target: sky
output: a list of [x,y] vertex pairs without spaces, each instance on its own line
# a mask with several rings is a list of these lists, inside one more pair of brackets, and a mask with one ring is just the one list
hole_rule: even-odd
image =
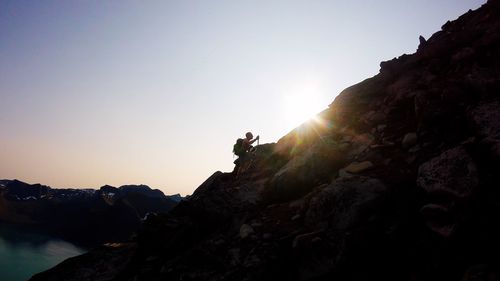
[[380,62],[415,52],[421,35],[428,38],[448,20],[453,20],[468,10],[477,8],[487,1],[472,0],[340,1],[307,0],[302,1],[244,0],[99,1],[95,0],[51,1],[0,0],[0,179],[13,179],[59,187],[98,188],[103,185],[146,184],[167,194],[191,194],[205,179],[218,170],[229,172],[233,167],[232,145],[249,130],[260,137],[260,143],[274,142],[314,114],[326,108],[343,89],[378,73]]

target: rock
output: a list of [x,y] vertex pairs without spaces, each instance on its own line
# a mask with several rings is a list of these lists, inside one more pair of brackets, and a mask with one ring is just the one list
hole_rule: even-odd
[[353,175],[345,171],[345,169],[341,169],[338,171],[338,175],[339,179],[341,177],[350,177]]
[[346,172],[355,174],[360,173],[369,169],[373,167],[373,163],[369,161],[364,161],[359,163],[358,162],[354,162],[349,165],[342,170],[346,171]]
[[262,226],[262,223],[258,221],[255,221],[250,224],[252,226],[250,227],[257,228]]
[[428,193],[434,193],[447,194],[454,198],[460,198],[467,199],[475,192],[479,184],[477,167],[472,158],[467,152],[464,147],[460,146],[446,151],[440,155],[422,164],[418,170],[417,185]]
[[490,103],[485,103],[481,104],[474,109],[471,113],[469,118],[473,120],[471,120],[473,125],[480,136],[487,138],[500,139],[500,102],[494,102]]
[[363,222],[368,217],[364,217],[373,214],[365,213],[366,210],[374,208],[382,204],[387,188],[383,183],[376,179],[355,175],[348,177],[342,177],[335,180],[327,187],[323,189],[315,196],[311,199],[309,208],[306,214],[305,219],[306,225],[315,226],[322,221],[328,221],[330,226],[335,229],[345,230]]
[[385,120],[386,118],[385,114],[383,112],[379,111],[371,111],[367,113],[363,116],[363,118],[367,124],[375,125],[379,124]]
[[271,181],[270,197],[285,199],[295,199],[309,192],[321,182],[330,182],[333,174],[346,163],[346,152],[339,146],[334,143],[329,143],[319,142],[303,153],[293,158],[274,175]]
[[341,141],[344,142],[351,142],[353,140],[353,136],[349,135],[345,135],[343,136]]
[[465,281],[497,281],[500,276],[500,271],[498,267],[498,266],[486,264],[477,264],[470,267],[466,270],[464,275],[462,279],[460,280]]
[[384,113],[379,111],[376,112],[370,116],[370,121],[374,124],[380,124],[380,123],[385,121],[386,117]]
[[486,147],[489,151],[490,156],[497,161],[499,161],[500,157],[500,140],[489,138],[485,138],[485,139],[480,142],[480,143]]
[[407,151],[411,153],[415,153],[417,152],[421,149],[420,146],[416,145],[412,147]]
[[258,266],[261,262],[261,259],[256,255],[253,254],[248,256],[247,257],[243,263],[243,266],[248,268],[249,267],[254,267]]
[[[448,142],[456,143],[463,137],[464,127],[466,124],[465,112],[467,110],[464,105],[469,103],[472,94],[465,89],[459,82],[440,88],[431,88],[421,92],[415,96],[414,102],[414,106],[417,129],[418,132],[427,132],[437,137],[444,139]],[[442,62],[437,63],[441,66]]]
[[427,41],[421,34],[419,37],[419,44],[418,49],[422,48],[426,45]]
[[302,197],[301,199],[295,200],[289,203],[289,208],[294,209],[299,209],[303,207],[304,203],[304,199]]
[[262,180],[258,181],[244,182],[234,181],[234,176],[230,173],[216,172],[198,187],[190,198],[179,203],[180,207],[176,210],[179,216],[182,211],[190,212],[190,210],[196,209],[196,219],[198,224],[213,224],[221,223],[225,220],[230,220],[235,212],[254,206],[260,201],[265,184]]
[[270,240],[272,238],[272,234],[270,233],[264,233],[262,237],[264,240]]
[[411,164],[413,164],[415,162],[416,158],[416,156],[415,155],[411,155],[407,157],[406,156],[405,162],[410,165]]
[[321,232],[319,232],[315,231],[317,232],[313,232],[297,235],[294,239],[292,244],[292,248],[296,248],[301,246],[305,243],[307,242],[311,242],[314,238],[317,238],[317,235]]
[[429,198],[435,198],[428,202],[421,210],[427,225],[430,229],[443,236],[447,237],[453,234],[455,228],[455,224],[460,220],[460,209],[464,207],[467,203],[477,191],[479,186],[478,169],[474,161],[462,145],[449,150],[436,157],[422,164],[418,170],[417,185],[429,194]]
[[313,243],[318,243],[322,242],[322,239],[319,237],[315,237],[310,241]]
[[243,224],[240,228],[240,236],[243,240],[244,239],[248,237],[254,233],[254,229],[249,225],[247,224]]
[[161,275],[162,274],[167,273],[173,271],[173,269],[167,265],[163,265],[160,270]]
[[241,252],[239,248],[232,248],[228,250],[229,262],[230,264],[234,266],[240,264],[240,252]]
[[386,124],[382,124],[377,126],[377,130],[379,133],[383,131],[384,131],[387,126]]
[[146,258],[146,262],[152,262],[157,260],[160,258],[157,256],[150,256]]
[[411,133],[407,133],[403,138],[402,143],[402,147],[405,149],[407,149],[413,146],[417,143],[417,134],[413,132]]
[[440,205],[434,204],[427,204],[419,210],[422,216],[427,218],[431,218],[433,219],[428,219],[426,223],[429,228],[444,237],[449,237],[454,233],[456,226],[453,221],[449,220],[450,210],[446,207]]
[[471,47],[468,47],[461,49],[455,53],[452,57],[452,61],[455,63],[461,62],[461,61],[470,59],[474,56],[475,52],[474,49],[470,48]]
[[[380,257],[380,250],[370,251],[364,250],[374,246],[371,240],[383,231],[375,221],[384,220],[383,206],[387,206],[388,189],[382,182],[377,179],[355,175],[351,176],[337,179],[311,199],[310,206],[305,217],[305,225],[313,229],[323,230],[321,237],[324,242],[319,249],[315,247],[318,243],[317,235],[311,235],[310,239],[299,237],[294,238],[294,246],[304,251],[310,249],[308,254],[316,252],[328,245],[328,241],[334,241],[328,250],[328,260],[315,261],[316,264],[329,264],[329,268],[336,268],[345,264],[360,264],[349,258],[363,256]],[[322,272],[322,265],[314,271]],[[373,258],[369,258],[370,264],[374,262]],[[312,247],[302,247],[304,244]]]
[[394,146],[397,145],[393,142],[385,138],[382,140],[382,145],[387,146]]
[[358,135],[353,138],[351,146],[348,149],[348,154],[347,152],[348,157],[352,159],[369,148],[369,147],[373,142],[375,138],[374,137],[374,136],[368,133],[363,133],[365,134]]
[[226,241],[225,240],[221,238],[222,239],[218,239],[213,242],[214,245],[217,246],[223,245]]

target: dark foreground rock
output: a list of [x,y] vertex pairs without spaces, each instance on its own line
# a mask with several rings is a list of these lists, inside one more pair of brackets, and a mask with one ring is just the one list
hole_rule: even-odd
[[[275,143],[259,146],[253,158],[242,164],[242,171],[239,175],[217,172],[201,185],[189,199],[181,202],[166,215],[151,216],[145,222],[130,251],[131,259],[118,266],[113,261],[113,251],[104,249],[91,253],[95,262],[85,256],[75,258],[71,264],[63,264],[51,270],[49,275],[40,274],[31,280],[79,280],[80,271],[90,270],[93,280],[398,280],[500,280],[500,110],[500,2],[491,0],[477,11],[470,11],[455,21],[446,23],[441,30],[426,40],[422,38],[417,52],[382,63],[379,74],[343,91],[327,109],[318,115],[318,120],[302,125]],[[112,260],[105,269],[92,271],[105,259]]]

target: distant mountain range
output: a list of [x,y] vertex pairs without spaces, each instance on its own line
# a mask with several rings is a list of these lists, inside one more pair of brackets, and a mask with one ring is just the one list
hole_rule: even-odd
[[35,231],[53,235],[83,246],[92,246],[111,241],[123,241],[129,239],[139,228],[142,220],[150,213],[165,213],[183,199],[179,194],[167,196],[157,189],[152,189],[145,185],[125,185],[117,188],[112,186],[106,185],[97,190],[93,189],[57,189],[39,184],[30,184],[17,180],[0,180],[0,223],[9,224]]

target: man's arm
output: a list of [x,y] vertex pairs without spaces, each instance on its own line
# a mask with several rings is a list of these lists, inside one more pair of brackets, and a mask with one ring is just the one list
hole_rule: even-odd
[[257,136],[257,137],[250,141],[249,140],[249,144],[252,144],[260,138],[260,136]]

